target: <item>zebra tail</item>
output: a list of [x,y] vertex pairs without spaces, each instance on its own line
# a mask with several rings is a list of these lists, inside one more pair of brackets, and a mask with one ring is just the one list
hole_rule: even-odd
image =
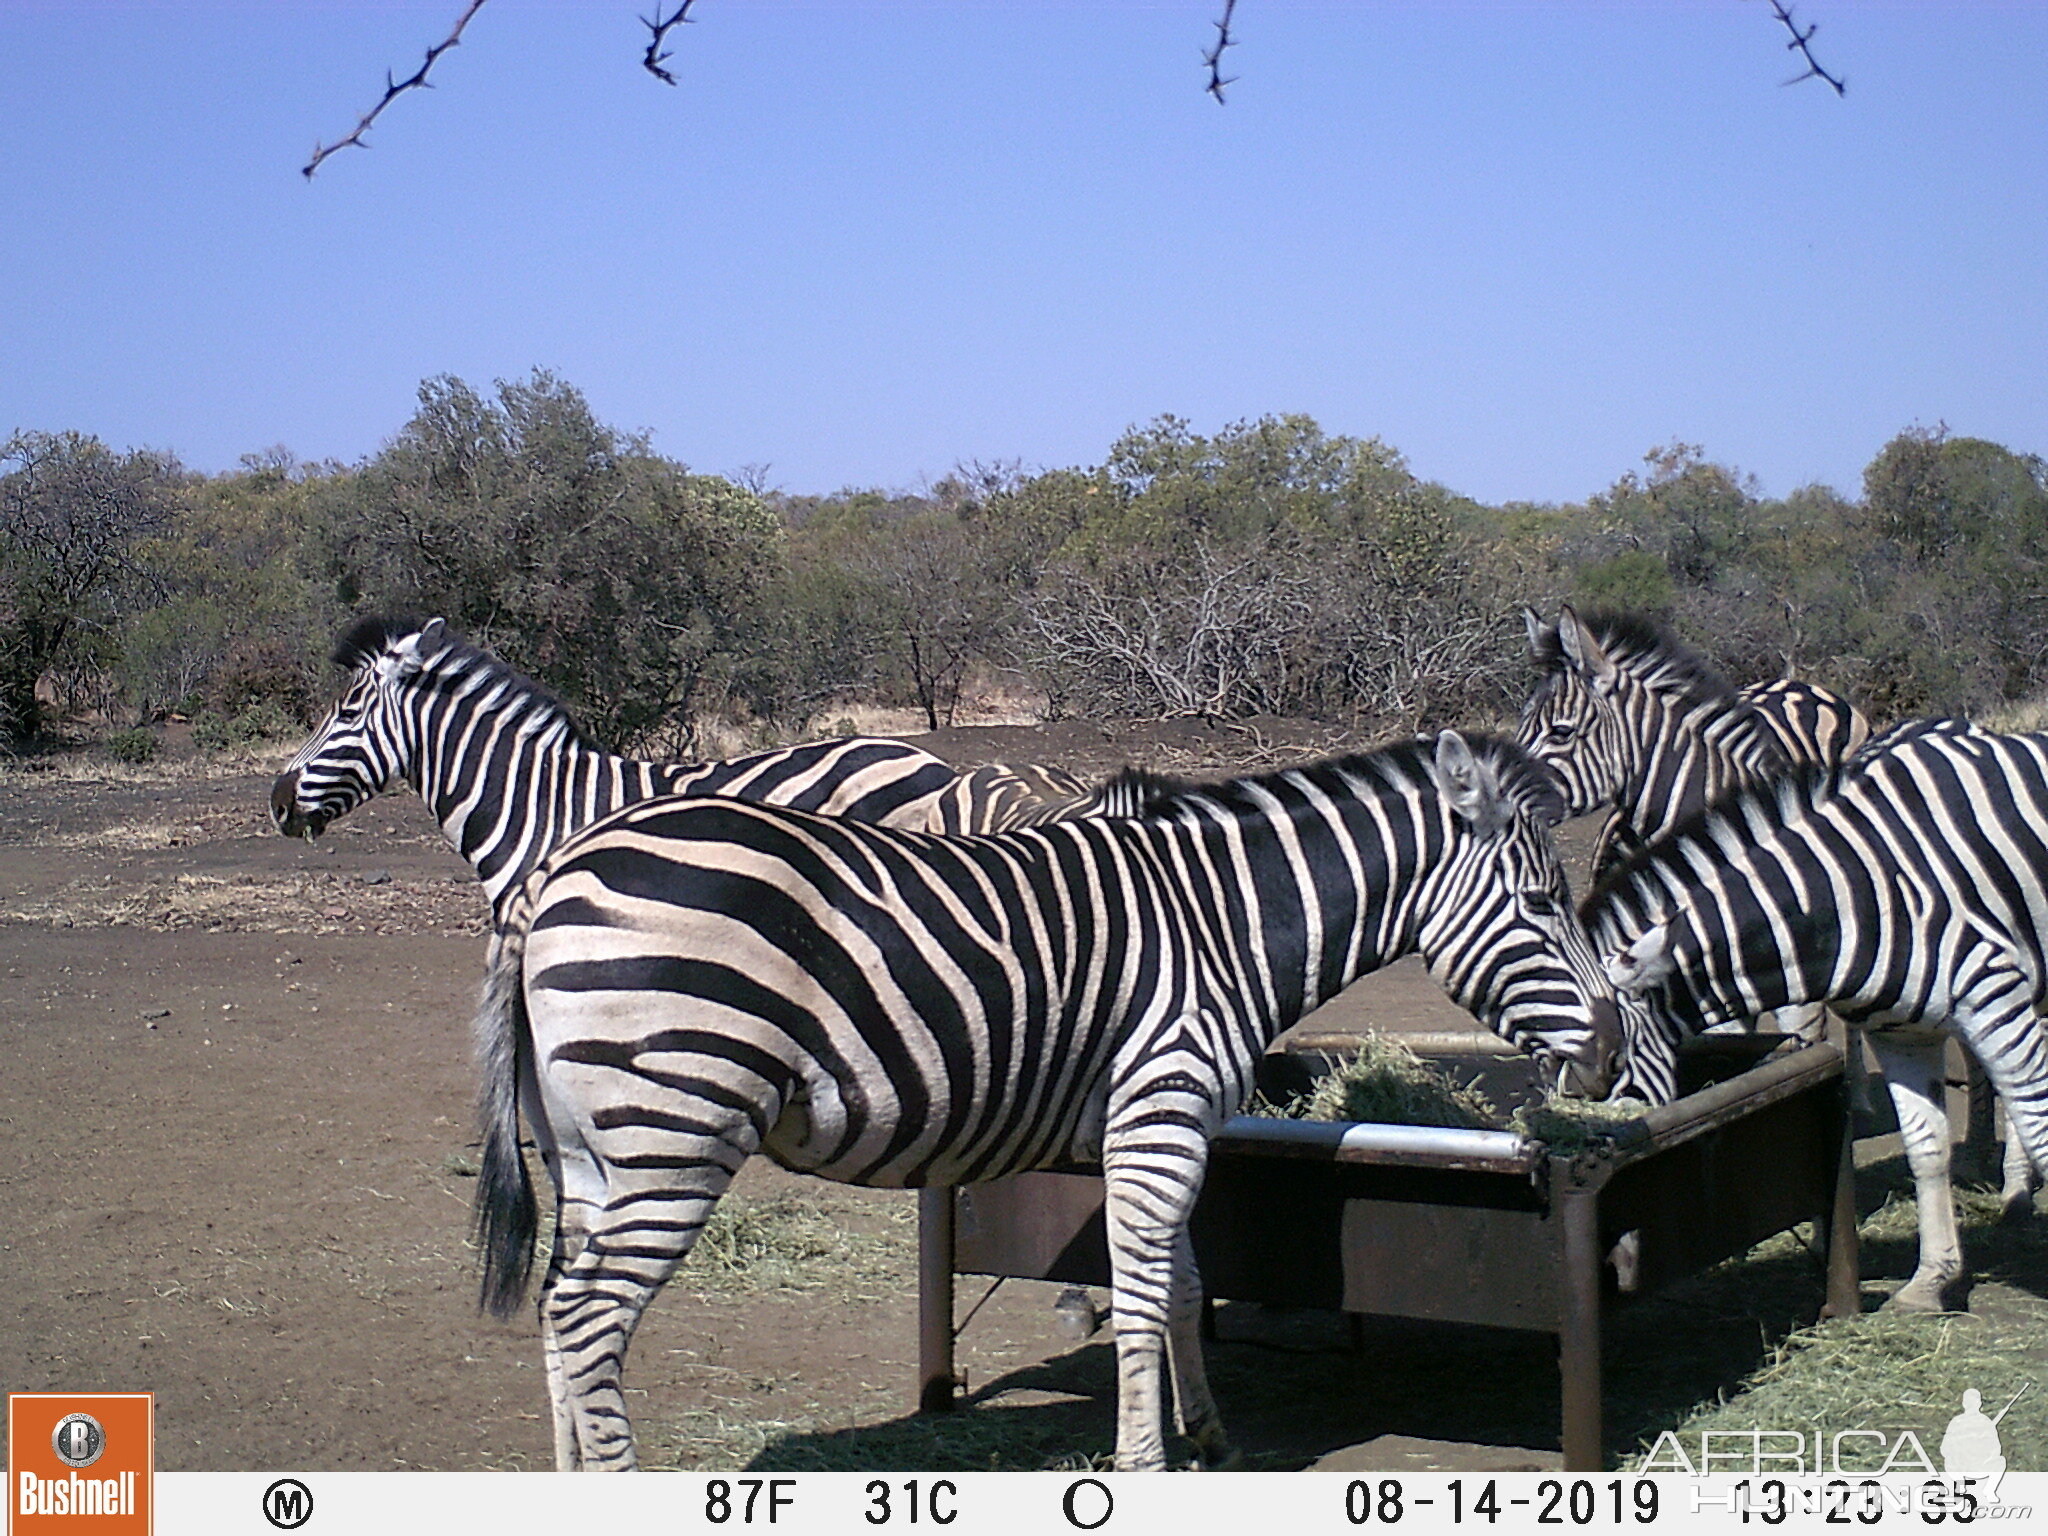
[[518,1087],[529,1069],[531,1045],[522,980],[525,933],[523,922],[501,924],[492,941],[475,1029],[480,1075],[478,1111],[482,1137],[481,1165],[474,1205],[474,1234],[482,1259],[479,1306],[500,1318],[510,1317],[523,1299],[533,1263],[538,1212],[529,1174],[520,1151]]

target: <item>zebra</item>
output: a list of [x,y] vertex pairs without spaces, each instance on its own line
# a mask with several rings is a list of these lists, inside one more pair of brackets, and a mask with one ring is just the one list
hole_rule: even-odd
[[1869,733],[1868,721],[1849,701],[1823,687],[1785,679],[1736,690],[1663,628],[1633,615],[1597,613],[1582,618],[1565,604],[1554,626],[1526,607],[1524,613],[1532,655],[1545,675],[1523,708],[1516,740],[1563,778],[1570,815],[1611,808],[1596,847],[1593,869],[1595,883],[1633,855],[1697,816],[1733,788],[1779,776],[1798,764],[1838,764],[1862,745]]
[[556,1230],[539,1305],[559,1468],[631,1468],[637,1462],[619,1378],[639,1314],[688,1253],[717,1199],[752,1152],[839,1182],[890,1187],[965,1184],[1073,1159],[1104,1166],[1120,1380],[1117,1467],[1164,1465],[1162,1355],[1169,1359],[1181,1424],[1208,1462],[1229,1450],[1205,1382],[1197,1333],[1201,1291],[1187,1228],[1212,1133],[1244,1099],[1264,1045],[1355,977],[1418,949],[1449,995],[1528,1050],[1566,1087],[1598,1095],[1611,1081],[1622,1034],[1613,994],[1577,924],[1548,830],[1563,810],[1554,781],[1512,743],[1449,733],[1350,757],[1202,787],[1128,770],[1118,786],[1138,815],[1072,819],[980,838],[913,834],[730,800],[672,799],[626,807],[555,850],[529,878],[492,946],[477,1027],[484,1140],[476,1209],[484,1307],[506,1317],[524,1292],[534,1255],[536,1200],[518,1149],[521,1106],[556,1187]]
[[287,836],[317,837],[330,823],[403,779],[413,784],[452,846],[476,869],[496,919],[545,852],[579,828],[628,803],[669,794],[719,794],[916,829],[994,830],[1008,819],[1093,811],[1088,784],[1053,770],[985,769],[963,777],[930,752],[890,739],[849,738],[696,765],[642,761],[611,755],[588,740],[555,698],[487,652],[455,638],[443,621],[366,617],[343,632],[332,659],[355,675],[337,702],[276,780],[269,799],[274,823]]
[[1140,814],[1146,792],[1144,779],[1118,775],[1094,784],[1070,772],[1042,765],[993,764],[969,770],[933,798],[927,822],[917,829],[950,834],[990,833],[1085,816],[1132,816]]
[[1658,1027],[1643,1033],[1629,1007],[1630,1045],[1617,1093],[1664,1102],[1675,1092],[1672,1059],[1680,1036],[1771,1009],[1823,1002],[1867,1033],[1893,1098],[1916,1187],[1921,1245],[1915,1272],[1890,1304],[1913,1310],[1938,1310],[1963,1267],[1949,1176],[1950,1147],[1945,1110],[1944,1034],[1960,1037],[1988,1075],[2007,1109],[2009,1147],[2033,1169],[2048,1168],[2048,1039],[2037,1011],[2048,992],[2048,735],[1993,735],[1959,721],[1923,722],[1889,733],[1833,772],[1820,768],[1740,789],[1701,820],[1625,864],[1591,895],[1582,914],[1617,986],[1647,1003]]
[[[1870,744],[1870,723],[1849,701],[1823,687],[1787,679],[1733,689],[1668,632],[1637,617],[1609,614],[1578,615],[1566,604],[1553,627],[1524,609],[1533,656],[1547,674],[1525,706],[1517,738],[1565,778],[1572,814],[1613,807],[1596,848],[1593,874],[1596,885],[1631,856],[1690,820],[1731,789],[1808,765],[1838,765]],[[2002,1199],[2017,1214],[2032,1201],[2033,1170],[2017,1137],[2006,1137]],[[1810,1044],[1825,1034],[1825,1009],[1815,1006],[1778,1011],[1765,1020],[1743,1020],[1738,1028],[1767,1023]],[[1859,1110],[1869,1107],[1860,1047],[1852,1039],[1848,1056],[1852,1090]],[[1982,1076],[1972,1062],[1973,1094]]]

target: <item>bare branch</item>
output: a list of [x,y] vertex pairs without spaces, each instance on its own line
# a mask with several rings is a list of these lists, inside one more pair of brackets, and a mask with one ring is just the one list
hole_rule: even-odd
[[1223,77],[1220,72],[1221,60],[1226,50],[1237,44],[1230,31],[1236,0],[1225,0],[1222,17],[1213,23],[1218,35],[1213,45],[1202,57],[1209,71],[1209,80],[1205,89],[1222,105],[1225,101],[1225,87],[1235,82],[1237,77]]
[[1800,83],[1809,78],[1820,78],[1833,88],[1839,97],[1845,95],[1845,81],[1830,73],[1817,62],[1810,48],[1810,42],[1817,31],[1817,23],[1810,24],[1802,30],[1795,18],[1790,7],[1781,0],[1770,0],[1773,13],[1791,35],[1791,41],[1786,44],[1787,51],[1798,51],[1806,61],[1807,70],[1782,83],[1789,85]]
[[360,120],[352,132],[330,145],[318,145],[311,159],[302,169],[302,174],[309,179],[328,156],[347,146],[368,147],[362,136],[390,102],[405,91],[417,88],[430,88],[427,75],[440,56],[458,44],[463,30],[485,1],[471,0],[448,37],[428,50],[423,63],[415,74],[399,83],[387,71],[387,88],[382,98]]
[[673,27],[690,21],[688,13],[695,0],[680,0],[673,15],[662,21],[660,7],[657,3],[654,16],[640,18],[650,31],[651,37],[643,58],[643,67],[662,81],[672,86],[678,84],[674,74],[662,66],[671,54],[661,49],[666,36]]

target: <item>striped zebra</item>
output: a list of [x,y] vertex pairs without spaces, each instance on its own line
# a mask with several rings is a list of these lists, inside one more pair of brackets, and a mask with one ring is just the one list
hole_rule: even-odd
[[1567,604],[1553,626],[1529,609],[1523,610],[1532,654],[1545,675],[1523,708],[1516,740],[1563,778],[1571,816],[1611,808],[1596,847],[1593,870],[1596,882],[1634,854],[1692,820],[1732,789],[1777,777],[1798,764],[1839,764],[1868,738],[1868,722],[1847,700],[1823,688],[1786,679],[1736,690],[1663,628],[1633,615],[1591,614],[1582,618]]
[[412,783],[453,847],[476,869],[496,919],[539,859],[573,832],[624,805],[666,794],[718,794],[913,829],[995,830],[1009,819],[1092,812],[1092,786],[1055,770],[984,769],[962,777],[934,755],[903,743],[869,737],[823,742],[704,764],[670,764],[617,757],[592,744],[553,697],[487,652],[457,639],[443,622],[370,617],[357,622],[340,638],[333,660],[355,676],[317,729],[274,783],[270,802],[274,822],[286,836],[317,836],[327,825],[402,780]]
[[1187,1228],[1212,1133],[1244,1099],[1264,1045],[1355,977],[1418,949],[1448,993],[1582,1092],[1605,1092],[1621,1037],[1614,996],[1576,922],[1548,830],[1562,810],[1553,780],[1510,743],[1448,734],[1363,755],[1199,788],[1127,771],[1135,817],[1068,820],[983,838],[904,833],[735,801],[673,799],[628,807],[555,850],[528,881],[493,944],[478,1025],[484,1153],[476,1206],[485,1305],[506,1316],[524,1294],[537,1214],[518,1142],[521,1105],[557,1189],[555,1240],[539,1299],[558,1468],[632,1468],[636,1457],[620,1377],[639,1314],[688,1253],[721,1193],[751,1153],[840,1182],[889,1187],[965,1184],[1067,1160],[1100,1160],[1105,1172],[1120,1385],[1117,1466],[1131,1470],[1164,1464],[1162,1355],[1169,1359],[1181,1423],[1208,1461],[1229,1449],[1204,1379],[1197,1328],[1201,1292]]
[[1895,1105],[1917,1193],[1921,1249],[1915,1272],[1893,1305],[1936,1310],[1963,1269],[1949,1175],[1943,1035],[1957,1035],[1983,1067],[2006,1105],[2009,1195],[2013,1160],[2048,1169],[2048,1043],[2038,1011],[2048,990],[2048,736],[1998,736],[1959,722],[1918,722],[1873,742],[1833,775],[1818,769],[1739,791],[1703,819],[1622,867],[1590,898],[1582,915],[1618,986],[1646,1000],[1659,1028],[1632,1037],[1619,1092],[1666,1102],[1675,1091],[1672,1058],[1681,1036],[1772,1009],[1824,1003],[1868,1033]]

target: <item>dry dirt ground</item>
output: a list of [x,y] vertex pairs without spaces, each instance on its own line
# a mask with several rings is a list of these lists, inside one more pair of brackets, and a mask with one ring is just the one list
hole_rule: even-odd
[[[0,1390],[151,1390],[157,1398],[159,1464],[168,1469],[485,1469],[551,1464],[537,1336],[530,1313],[503,1325],[478,1316],[467,1230],[474,1164],[467,1020],[482,961],[484,905],[470,875],[408,792],[375,801],[311,846],[277,837],[265,816],[268,773],[188,766],[177,772],[8,771],[0,780],[0,1053]],[[653,1465],[1017,1466],[1015,1434],[991,1451],[975,1437],[997,1415],[1050,1458],[1106,1452],[1113,1437],[1114,1368],[1103,1336],[1078,1345],[1055,1332],[1050,1287],[1008,1283],[966,1325],[960,1353],[979,1413],[912,1419],[916,1338],[909,1196],[802,1182],[757,1161],[728,1202],[804,1218],[853,1244],[807,1279],[803,1266],[722,1279],[686,1272],[660,1297],[635,1341],[628,1378],[645,1461]],[[1380,1465],[1555,1465],[1555,1373],[1540,1338],[1385,1326],[1354,1348],[1339,1319],[1226,1307],[1212,1361],[1231,1428],[1265,1466],[1304,1466],[1331,1452]],[[1068,726],[954,732],[931,744],[962,762],[1035,758],[1093,771],[1132,756],[1187,769],[1272,762],[1284,732],[1155,734],[1141,742]],[[1340,1006],[1390,1028],[1431,1029],[1470,1025],[1410,963],[1353,990]],[[1727,1359],[1664,1392],[1677,1408],[1729,1385],[1759,1359],[1757,1319],[1733,1318]],[[1818,1297],[1800,1280],[1781,1329]],[[981,1287],[962,1280],[963,1313]]]

